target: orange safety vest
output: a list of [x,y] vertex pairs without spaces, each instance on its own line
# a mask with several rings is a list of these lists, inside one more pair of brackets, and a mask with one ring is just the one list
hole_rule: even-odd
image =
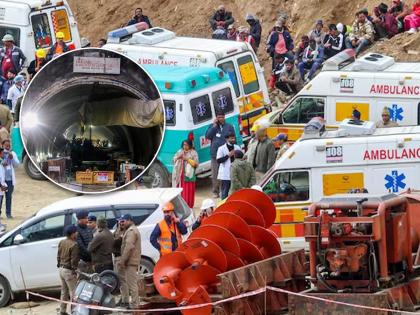
[[162,220],[159,224],[159,229],[160,227],[161,234],[158,240],[159,243],[161,248],[160,251],[161,256],[163,256],[172,252],[172,233],[174,233],[177,239],[178,245],[178,246],[182,244],[182,236],[178,229],[178,228],[175,223],[171,223],[170,228],[168,225],[166,221]]

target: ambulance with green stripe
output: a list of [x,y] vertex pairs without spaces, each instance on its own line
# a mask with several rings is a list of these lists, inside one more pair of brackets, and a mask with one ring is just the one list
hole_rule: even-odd
[[104,48],[116,51],[126,55],[137,61],[140,65],[156,65],[173,67],[184,66],[196,68],[205,67],[218,67],[224,70],[232,81],[234,94],[239,105],[242,129],[241,133],[245,141],[249,138],[249,130],[254,122],[260,117],[264,116],[270,109],[270,102],[263,69],[260,65],[256,55],[248,43],[225,40],[185,37],[176,36],[174,32],[158,27],[142,30],[140,25],[136,24],[109,32],[107,43]]
[[238,104],[236,100],[232,84],[225,72],[218,68],[167,67],[157,66],[144,66],[145,70],[151,75],[162,95],[165,107],[166,129],[162,145],[156,160],[151,166],[148,171],[149,176],[153,178],[152,187],[166,187],[171,185],[171,175],[173,167],[173,156],[180,149],[182,141],[188,139],[192,139],[199,158],[199,166],[197,170],[197,176],[202,177],[210,175],[210,141],[205,138],[205,133],[214,120],[216,111],[221,110],[226,114],[226,121],[234,127],[238,144],[242,144],[239,128],[240,121]]

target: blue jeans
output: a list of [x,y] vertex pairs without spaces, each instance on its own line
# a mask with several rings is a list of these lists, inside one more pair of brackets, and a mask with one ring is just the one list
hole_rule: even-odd
[[351,41],[349,37],[347,37],[345,41],[346,48],[350,48],[350,49],[354,48],[355,50],[356,55],[357,55],[368,46],[372,43],[369,40],[365,39],[361,39],[356,47],[353,47],[352,41]]
[[315,73],[321,65],[323,61],[323,60],[319,58],[320,59],[316,59],[312,62],[309,62],[303,61],[298,64],[298,67],[302,80],[304,80],[304,70],[306,69],[310,69],[309,73],[308,74],[308,78],[310,81],[313,77]]
[[[12,198],[12,196],[14,188],[12,181],[6,181],[6,183],[8,187],[7,191],[5,192],[6,206],[6,216],[11,216]],[[1,210],[3,198],[1,198],[0,204],[0,208]]]
[[228,197],[231,184],[231,181],[229,180],[221,180],[221,200],[223,200]]

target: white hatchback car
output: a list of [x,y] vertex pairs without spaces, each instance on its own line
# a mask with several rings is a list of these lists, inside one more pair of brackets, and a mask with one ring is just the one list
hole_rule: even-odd
[[63,230],[66,225],[77,223],[75,213],[79,210],[86,210],[93,215],[106,218],[110,229],[114,228],[119,217],[125,214],[131,214],[141,234],[141,241],[142,255],[140,273],[151,273],[156,262],[159,258],[159,252],[149,243],[150,235],[156,224],[163,219],[162,206],[169,201],[173,201],[177,216],[184,220],[190,228],[195,219],[193,212],[181,197],[181,188],[163,188],[161,189],[133,190],[122,191],[101,195],[92,195],[75,197],[56,202],[42,209],[11,231],[3,235],[0,239],[0,307],[5,306],[13,296],[14,293],[27,289],[38,290],[52,289],[60,286],[60,281],[56,264],[57,250],[59,241],[63,238]]

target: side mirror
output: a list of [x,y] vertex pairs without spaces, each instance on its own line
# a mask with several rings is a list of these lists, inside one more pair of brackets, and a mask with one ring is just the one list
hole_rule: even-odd
[[23,243],[25,243],[25,239],[21,234],[17,234],[14,238],[13,243],[15,245],[19,245]]

